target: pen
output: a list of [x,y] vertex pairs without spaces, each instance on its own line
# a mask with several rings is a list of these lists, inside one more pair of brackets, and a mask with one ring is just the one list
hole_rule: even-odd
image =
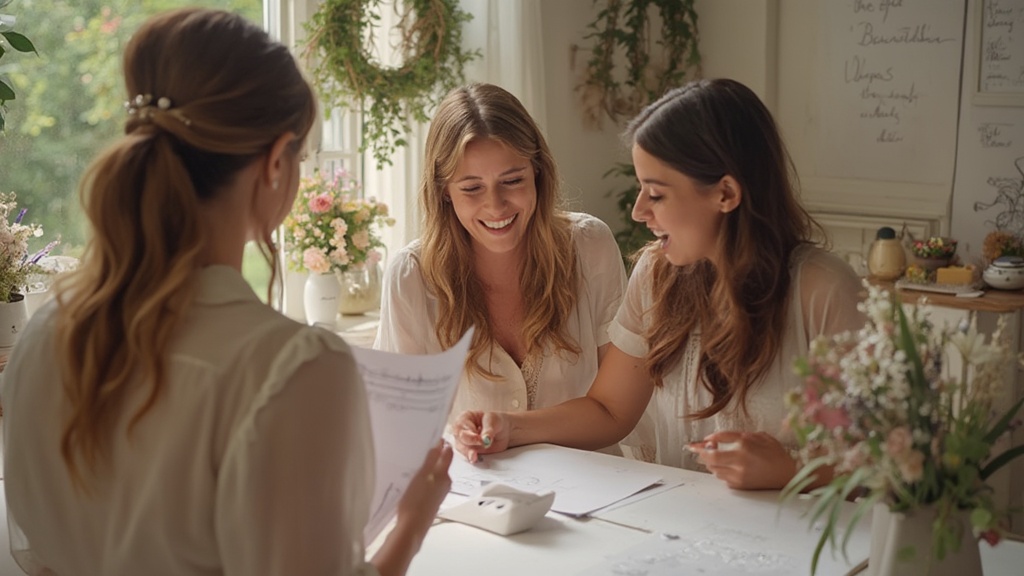
[[718,443],[711,441],[705,442],[701,441],[699,442],[691,442],[686,445],[686,449],[694,452],[698,452],[707,450],[728,451],[738,450],[739,442],[718,442]]

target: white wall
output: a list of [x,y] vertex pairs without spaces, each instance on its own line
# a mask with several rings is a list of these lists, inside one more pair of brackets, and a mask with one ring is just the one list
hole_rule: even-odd
[[[629,161],[628,151],[619,138],[624,124],[616,125],[606,119],[601,130],[585,129],[574,89],[579,82],[589,54],[584,47],[590,44],[584,40],[586,28],[596,14],[592,0],[547,0],[542,3],[543,39],[547,56],[544,72],[547,95],[547,124],[545,134],[562,174],[565,195],[572,209],[587,212],[601,218],[615,230],[620,228],[621,216],[617,211],[614,198],[607,196],[609,191],[622,189],[626,183],[623,179],[602,179],[602,175],[616,163]],[[698,25],[705,77],[731,77],[747,84],[772,108],[775,98],[775,25],[773,20],[775,0],[697,0]],[[581,47],[572,60],[573,45]]]
[[614,230],[619,229],[620,216],[616,212],[614,199],[605,196],[608,191],[622,188],[622,180],[602,179],[602,175],[616,163],[628,161],[630,156],[618,137],[622,128],[606,121],[602,130],[589,130],[584,127],[580,108],[574,91],[590,53],[581,50],[576,54],[575,63],[571,61],[572,45],[585,45],[583,37],[594,14],[592,0],[549,0],[541,3],[545,51],[547,55],[544,76],[547,98],[547,123],[545,135],[560,170],[563,182],[563,192],[571,209],[590,213],[605,221]]

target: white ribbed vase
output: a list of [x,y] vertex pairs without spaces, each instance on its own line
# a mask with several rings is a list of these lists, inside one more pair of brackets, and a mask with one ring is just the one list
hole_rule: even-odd
[[957,511],[946,521],[958,524],[962,530],[959,550],[947,552],[941,561],[936,558],[932,545],[932,524],[938,511],[933,505],[903,512],[892,512],[886,503],[878,503],[873,508],[872,517],[871,544],[867,576],[982,576],[982,571],[978,540],[974,537],[970,523],[968,511]]
[[303,295],[303,302],[307,323],[311,325],[319,325],[332,330],[336,327],[336,318],[338,310],[338,300],[341,287],[335,274],[331,273],[319,274],[312,273],[308,276],[304,286]]

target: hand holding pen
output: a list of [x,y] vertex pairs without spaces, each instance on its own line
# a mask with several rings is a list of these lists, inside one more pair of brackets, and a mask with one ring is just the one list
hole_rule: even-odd
[[508,449],[509,437],[507,424],[503,414],[499,412],[466,411],[459,415],[453,424],[452,429],[455,442],[455,448],[471,463],[477,462],[482,454],[496,453]]
[[700,462],[705,465],[712,474],[726,482],[730,488],[748,490],[771,489],[782,489],[797,472],[796,463],[782,444],[773,436],[764,432],[747,432],[721,431],[709,435],[702,441],[688,443],[685,448],[697,454]]

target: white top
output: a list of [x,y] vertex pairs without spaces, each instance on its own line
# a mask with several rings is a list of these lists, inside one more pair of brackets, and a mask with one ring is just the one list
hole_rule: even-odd
[[[627,282],[619,249],[608,226],[597,218],[582,213],[570,213],[572,224],[572,239],[577,251],[578,301],[566,324],[567,332],[579,345],[581,353],[577,356],[564,352],[555,355],[549,350],[544,354],[539,374],[534,409],[551,406],[586,394],[597,373],[599,347],[609,342],[607,330],[619,306]],[[408,354],[434,354],[442,351],[435,333],[437,301],[429,292],[421,274],[420,243],[418,239],[399,252],[389,266],[385,276],[379,331],[374,348]],[[490,361],[489,369],[502,378],[495,381],[463,374],[451,414],[455,416],[465,410],[521,412],[528,409],[527,384],[520,367],[500,345],[494,344],[490,354],[482,355],[481,362]]]
[[[711,405],[711,394],[704,386],[698,384],[699,330],[687,340],[685,352],[679,363],[663,379],[663,386],[656,388],[646,413],[634,432],[623,444],[656,449],[656,463],[690,469],[703,470],[695,455],[685,450],[685,443],[701,440],[713,432],[728,430],[771,433],[789,448],[797,448],[792,432],[784,432],[782,424],[787,412],[784,402],[784,395],[800,383],[792,365],[796,358],[807,354],[810,341],[819,334],[829,335],[862,327],[865,319],[856,307],[861,298],[862,283],[849,265],[839,258],[819,248],[805,246],[795,250],[790,268],[792,277],[789,300],[788,315],[780,350],[775,361],[746,396],[747,414],[743,413],[736,400],[712,417],[698,420],[683,416]],[[647,253],[637,264],[632,275],[623,304],[610,329],[612,342],[625,353],[640,358],[648,353],[648,345],[644,335],[651,316],[642,312],[653,307],[649,277],[654,255]]]
[[167,383],[153,406],[128,434],[126,425],[148,393],[148,387],[137,381],[111,439],[109,465],[99,467],[90,482],[91,496],[75,490],[60,454],[61,424],[67,409],[54,350],[54,301],[37,312],[22,335],[3,376],[5,484],[13,555],[29,574],[86,575],[212,575],[377,574],[364,560],[363,529],[368,518],[374,471],[370,426],[365,393],[348,346],[335,334],[295,323],[261,303],[237,270],[219,265],[198,272],[197,297],[168,353]]

